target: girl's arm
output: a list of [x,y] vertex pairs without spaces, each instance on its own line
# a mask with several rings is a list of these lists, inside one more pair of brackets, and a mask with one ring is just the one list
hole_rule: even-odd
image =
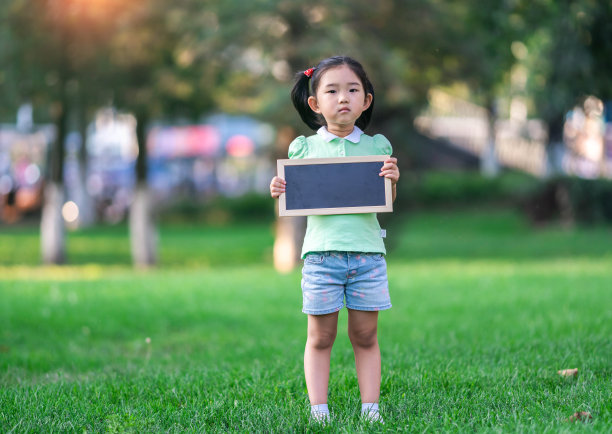
[[283,179],[277,176],[276,176],[271,180],[270,187],[270,193],[273,198],[277,198],[282,194],[285,192],[286,181]]
[[392,200],[395,201],[396,197],[396,184],[399,179],[400,175],[399,169],[397,165],[397,159],[393,157],[390,157],[384,161],[384,164],[381,170],[380,176],[383,176],[391,180],[392,184]]

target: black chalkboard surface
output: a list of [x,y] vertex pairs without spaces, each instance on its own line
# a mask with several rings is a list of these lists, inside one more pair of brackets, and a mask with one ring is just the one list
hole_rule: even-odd
[[279,197],[279,216],[318,215],[382,212],[392,212],[391,181],[379,175],[383,162],[388,156],[374,156],[277,160],[278,176],[286,180],[286,193]]

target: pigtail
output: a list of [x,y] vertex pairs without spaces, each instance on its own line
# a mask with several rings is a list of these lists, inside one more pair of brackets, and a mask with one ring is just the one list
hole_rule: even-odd
[[310,95],[310,75],[308,75],[303,72],[299,72],[296,76],[296,80],[293,88],[291,92],[291,99],[302,120],[312,129],[316,131],[323,125],[318,114],[312,111],[312,110],[308,104],[308,99]]

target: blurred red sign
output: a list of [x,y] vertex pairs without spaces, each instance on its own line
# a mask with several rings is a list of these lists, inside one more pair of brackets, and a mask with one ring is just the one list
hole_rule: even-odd
[[255,147],[255,143],[248,137],[244,135],[235,135],[230,137],[225,145],[227,153],[233,157],[244,157],[249,156],[254,153]]
[[169,127],[155,128],[150,131],[147,142],[147,146],[150,157],[157,158],[172,158],[206,156],[214,156],[220,152],[221,138],[217,128],[209,125],[200,125],[198,126],[176,127]]

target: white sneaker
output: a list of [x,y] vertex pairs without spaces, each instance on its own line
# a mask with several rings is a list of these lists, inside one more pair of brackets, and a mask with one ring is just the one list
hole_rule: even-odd
[[374,411],[370,410],[370,411],[362,413],[362,416],[367,422],[372,423],[378,423],[384,425],[384,421],[382,417],[379,412],[380,411]]

